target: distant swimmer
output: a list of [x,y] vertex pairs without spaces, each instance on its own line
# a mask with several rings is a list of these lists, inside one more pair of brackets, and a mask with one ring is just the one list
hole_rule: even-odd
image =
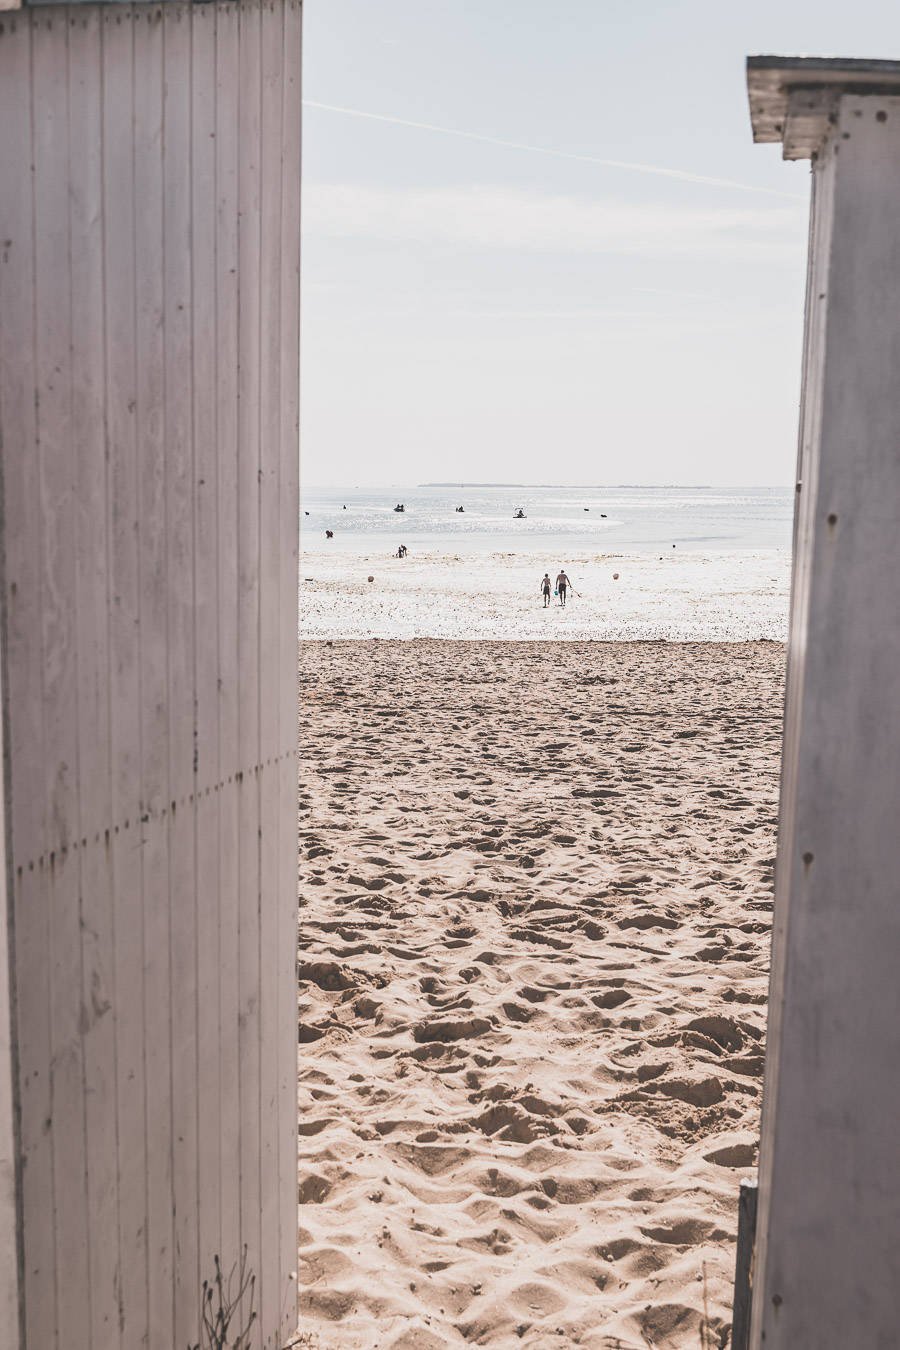
[[566,607],[567,591],[571,583],[564,570],[561,570],[556,579],[556,587],[562,607]]
[[548,607],[551,602],[551,594],[552,584],[548,574],[546,572],[541,582],[541,590],[544,600],[544,607]]

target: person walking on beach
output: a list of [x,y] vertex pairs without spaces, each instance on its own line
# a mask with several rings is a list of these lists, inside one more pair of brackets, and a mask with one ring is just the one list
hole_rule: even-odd
[[562,607],[566,607],[567,590],[570,582],[564,570],[561,570],[556,579],[556,588],[559,595],[560,603]]
[[552,584],[548,573],[545,573],[541,583],[541,589],[544,600],[544,607],[548,607],[550,603],[551,590]]

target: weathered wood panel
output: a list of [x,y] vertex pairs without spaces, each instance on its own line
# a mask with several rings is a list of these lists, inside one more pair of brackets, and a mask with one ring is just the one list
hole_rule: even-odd
[[[64,12],[49,11],[43,23],[33,25],[31,54],[34,218],[35,336],[34,380],[37,415],[38,503],[40,534],[40,624],[33,627],[33,639],[41,643],[41,697],[44,745],[54,749],[42,762],[47,828],[43,855],[37,859],[47,913],[50,1023],[49,1061],[33,1067],[50,1078],[49,1122],[41,1122],[42,1131],[50,1133],[54,1191],[56,1293],[60,1307],[72,1306],[71,1335],[78,1343],[90,1340],[90,1308],[79,1292],[89,1283],[83,1040],[79,1027],[82,991],[78,867],[73,845],[77,836],[79,773],[76,706],[78,636],[70,583],[75,571],[74,515],[71,510],[75,481],[72,447],[72,368],[69,356],[72,333],[69,242],[67,65],[68,27]],[[28,978],[22,970],[18,986]]]
[[[20,1313],[16,1168],[17,1151],[13,1091],[15,1043],[11,1018],[14,1001],[14,990],[11,986],[10,952],[15,938],[11,928],[12,906],[6,879],[6,808],[4,796],[0,794],[0,923],[0,1318],[13,1344],[20,1333],[19,1318]],[[2,721],[0,721],[0,752],[5,751]],[[2,696],[2,669],[0,669],[0,696]]]
[[[31,105],[31,23],[25,15],[3,19],[0,37],[0,94],[15,88],[29,93],[4,102],[3,135],[0,139],[3,172],[16,191],[0,191],[0,405],[5,500],[17,502],[16,528],[4,529],[6,677],[5,700],[21,712],[9,725],[8,762],[18,766],[16,790],[6,789],[14,851],[7,858],[7,884],[13,906],[14,949],[10,954],[16,998],[14,1028],[19,1068],[15,1086],[19,1119],[18,1189],[23,1212],[54,1213],[52,1135],[43,1126],[51,1118],[49,918],[43,869],[38,865],[45,852],[45,803],[43,780],[42,642],[36,638],[41,612],[41,532],[35,378],[35,272]],[[35,1344],[56,1343],[55,1232],[47,1223],[35,1230],[21,1275],[25,1335]],[[42,1300],[32,1296],[39,1286],[45,1291]]]
[[[22,1095],[14,1081],[17,1077],[14,899],[16,882],[8,875],[6,842],[8,828],[6,791],[0,797],[0,982],[0,1318],[15,1345],[25,1332],[20,1326],[19,1203],[21,1189],[17,1182],[20,1144],[16,1128],[16,1108],[21,1109]],[[34,441],[28,422],[32,413],[27,404],[28,385],[22,378],[23,367],[30,359],[29,289],[32,271],[2,243],[13,233],[20,238],[31,213],[30,192],[22,191],[11,201],[11,194],[0,195],[0,428],[10,421],[18,424],[17,448],[20,452]],[[25,170],[25,154],[29,139],[24,129],[27,110],[20,107],[10,135],[0,136],[0,183],[17,179]],[[24,77],[28,33],[20,33],[18,41],[0,42],[0,87]],[[0,745],[5,763],[8,752],[7,731],[0,718]],[[4,668],[0,661],[0,697],[5,707]],[[12,483],[21,485],[23,464]],[[11,20],[3,18],[4,37]]]
[[897,372],[900,355],[900,96],[842,94],[836,127],[823,116],[814,179],[797,519],[767,1064],[761,1147],[760,1192],[751,1345],[769,1350],[837,1350],[846,1346],[888,1347],[896,1344],[900,1285],[900,1181],[895,1160],[900,1081],[892,1068],[900,1059],[900,983],[895,975],[900,934],[895,861],[900,768],[896,710],[900,704],[900,477]]
[[[281,833],[279,889],[297,896],[297,868],[293,848],[285,847],[285,839],[293,840],[297,817],[296,671],[297,661],[299,538],[299,451],[300,267],[301,68],[302,17],[300,8],[288,5],[284,12],[284,82],[281,250],[282,254],[281,323],[281,424],[277,435],[281,450],[279,502],[280,508],[279,729],[280,756],[278,797]],[[293,1024],[297,1016],[297,930],[287,904],[279,914],[278,953],[279,1025]],[[297,1210],[282,1210],[280,1214],[282,1336],[286,1338],[291,1329],[295,1300],[291,1277],[297,1266]],[[297,1146],[297,1114],[279,1113],[279,1172],[296,1174]],[[291,1097],[297,1078],[297,1047],[278,1037],[280,1100]],[[284,752],[293,739],[291,754]]]
[[[104,68],[99,9],[85,10],[69,28],[69,230],[72,296],[73,447],[76,461],[75,512],[77,530],[76,573],[78,779],[80,812],[79,838],[75,842],[79,864],[82,931],[82,996],[86,1093],[85,1116],[91,1273],[96,1285],[91,1298],[91,1338],[101,1345],[118,1320],[117,1281],[122,1277],[124,1305],[132,1307],[136,1293],[134,1261],[119,1261],[118,1214],[120,1206],[117,1137],[133,1144],[135,1165],[121,1178],[132,1196],[121,1198],[125,1214],[141,1208],[143,1125],[142,1074],[136,1085],[126,1072],[117,1075],[117,1024],[113,1007],[116,982],[139,988],[141,951],[138,945],[124,970],[116,963],[115,932],[141,911],[125,896],[116,914],[112,850],[100,849],[96,838],[116,815],[113,808],[108,729],[112,684],[107,586],[108,531],[107,527],[106,374],[103,240],[96,223],[104,214],[103,167],[104,135],[115,133],[104,125],[102,97]],[[141,1037],[138,1019],[129,1019],[131,1059],[140,1065]],[[126,1115],[119,1120],[118,1081],[129,1084]]]
[[173,1292],[175,1256],[173,1220],[170,991],[169,844],[168,837],[169,795],[167,718],[168,696],[168,543],[166,505],[164,395],[165,381],[163,174],[162,138],[164,73],[162,20],[158,9],[146,13],[144,30],[134,47],[134,177],[138,205],[134,221],[135,353],[141,377],[136,390],[136,437],[138,445],[138,545],[141,703],[138,717],[141,749],[140,876],[143,911],[143,994],[146,1019],[144,1073],[146,1136],[148,1319],[150,1345],[175,1343]]
[[260,974],[259,928],[256,906],[260,875],[260,840],[252,832],[260,820],[259,799],[259,555],[260,279],[258,273],[260,252],[261,66],[260,10],[251,3],[240,3],[239,86],[238,254],[238,450],[237,471],[238,587],[237,600],[238,762],[254,767],[238,776],[239,905],[238,964],[240,1083],[240,1174],[242,1235],[252,1251],[262,1251],[262,1215],[257,1200],[261,1182]]
[[[219,1066],[219,862],[218,807],[214,791],[218,778],[218,590],[216,461],[219,451],[217,439],[216,285],[215,241],[216,219],[216,77],[215,8],[204,5],[193,12],[196,40],[192,42],[191,105],[192,206],[191,223],[193,363],[193,539],[195,674],[194,770],[196,785],[196,870],[197,1052],[198,1074],[206,1064]],[[223,1106],[219,1073],[211,1075],[210,1090],[198,1096],[198,1192],[209,1199],[200,1207],[200,1269],[208,1269],[215,1254],[222,1250],[219,1137]]]
[[[260,401],[259,538],[259,574],[272,580],[260,588],[259,626],[260,651],[279,650],[281,540],[279,530],[280,454],[266,453],[269,447],[278,447],[281,427],[281,299],[282,285],[281,210],[282,194],[284,33],[282,24],[263,24],[261,36],[261,131],[260,194],[274,208],[262,214],[260,242],[260,384],[274,395]],[[277,1349],[280,1332],[280,1242],[276,1179],[279,1173],[279,1068],[278,1023],[279,929],[277,912],[271,907],[260,919],[260,1068],[262,1093],[261,1140],[262,1193],[266,1199],[262,1209],[260,1310],[270,1332],[264,1346]],[[280,661],[259,662],[259,720],[260,880],[261,894],[278,889],[281,822],[278,806],[280,725]],[[277,954],[271,966],[266,953]]]
[[3,465],[3,623],[10,851],[4,872],[11,944],[7,963],[0,943],[0,1001],[13,1012],[10,1028],[0,1020],[0,1072],[13,1086],[12,1101],[0,1091],[0,1311],[23,1302],[22,1346],[171,1350],[197,1340],[202,1280],[245,1259],[256,1280],[254,1345],[278,1348],[296,1324],[296,651],[300,4],[293,0],[191,7],[176,0],[165,5],[47,7],[0,21],[0,431]]
[[[238,548],[238,281],[238,234],[239,102],[227,95],[238,86],[240,10],[231,0],[223,0],[217,11],[216,58],[216,217],[215,226],[217,365],[217,601],[219,674],[218,687],[218,782],[224,784],[239,761],[238,614],[238,576],[234,563]],[[219,1025],[239,1027],[239,813],[237,792],[233,790],[218,792],[220,885],[219,896]],[[241,1246],[240,1113],[224,1110],[220,1120],[219,1146],[222,1252],[238,1252]],[[220,1039],[220,1093],[223,1101],[236,1101],[240,1091],[239,1043],[237,1034]]]
[[[179,3],[162,6],[164,82],[162,150],[165,168],[163,187],[164,303],[164,435],[168,581],[167,596],[169,811],[169,899],[171,959],[172,1083],[186,1085],[197,1076],[197,921],[196,816],[193,797],[196,746],[193,523],[193,378],[194,342],[191,297],[192,256],[191,243],[193,171],[172,174],[169,167],[191,163],[191,9]],[[189,1328],[192,1309],[196,1317],[196,1291],[202,1279],[197,1234],[199,1196],[198,1173],[198,1092],[174,1091],[172,1101],[175,1285],[175,1325],[199,1337],[199,1327]]]

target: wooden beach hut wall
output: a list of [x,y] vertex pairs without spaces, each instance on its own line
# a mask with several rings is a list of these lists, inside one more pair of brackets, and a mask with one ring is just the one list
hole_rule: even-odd
[[0,13],[0,611],[5,862],[0,935],[0,1344],[18,1350],[182,1350],[198,1341],[202,1282],[242,1264],[254,1280],[252,1346],[279,1348],[296,1328],[296,996],[298,392],[301,12],[299,0],[30,5]]
[[900,1333],[900,1171],[897,1161],[900,1112],[900,907],[897,860],[900,784],[900,62],[755,56],[747,64],[754,140],[782,143],[784,158],[812,160],[812,202],[782,786],[750,1344],[754,1350],[842,1350],[897,1346]]

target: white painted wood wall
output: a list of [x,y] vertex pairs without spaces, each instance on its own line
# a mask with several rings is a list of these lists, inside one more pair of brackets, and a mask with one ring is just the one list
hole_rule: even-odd
[[750,73],[756,139],[784,141],[786,157],[815,158],[784,755],[777,867],[767,1066],[764,1093],[751,1345],[757,1350],[892,1350],[900,1343],[900,878],[896,855],[900,827],[900,63],[782,60]]
[[[23,1350],[182,1350],[198,1337],[199,1290],[219,1253],[227,1272],[246,1245],[260,1319],[255,1346],[279,1347],[296,1326],[296,716],[301,5],[298,0],[231,0],[195,5],[167,3],[51,6],[0,15],[0,434],[2,438],[2,625],[8,826],[7,903],[11,934],[13,1082],[17,1124]],[[0,1085],[0,1225],[6,1203],[8,1103]],[[8,1225],[0,1240],[0,1310],[3,1305]]]

